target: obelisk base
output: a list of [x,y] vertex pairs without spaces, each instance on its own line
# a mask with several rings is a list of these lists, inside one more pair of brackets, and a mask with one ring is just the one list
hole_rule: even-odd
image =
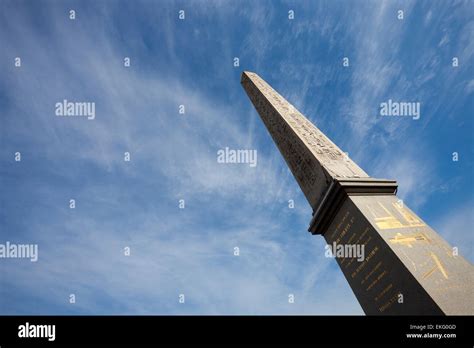
[[[419,315],[474,314],[473,302],[470,298],[474,292],[473,285],[474,276],[472,266],[442,239],[438,235],[395,196],[396,185],[394,181],[381,180],[357,181],[335,182],[316,211],[310,227],[310,232],[323,235],[328,245],[345,249],[343,256],[336,254],[337,249],[333,249],[338,263],[365,313],[369,315]],[[363,257],[346,252],[363,250]]]

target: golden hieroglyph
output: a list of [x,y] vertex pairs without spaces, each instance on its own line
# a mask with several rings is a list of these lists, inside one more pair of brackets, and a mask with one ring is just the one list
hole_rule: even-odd
[[367,207],[374,219],[376,225],[380,230],[414,227],[421,227],[425,225],[419,218],[398,202],[392,202],[391,207],[387,208],[383,203],[379,201],[368,203]]

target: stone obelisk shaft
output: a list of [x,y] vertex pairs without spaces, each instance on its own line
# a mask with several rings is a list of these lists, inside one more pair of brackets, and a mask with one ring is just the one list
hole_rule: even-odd
[[319,204],[324,194],[329,187],[334,178],[368,178],[367,174],[359,167],[343,152],[303,115],[255,73],[243,72],[241,83],[258,112],[297,181],[300,187],[313,209]]

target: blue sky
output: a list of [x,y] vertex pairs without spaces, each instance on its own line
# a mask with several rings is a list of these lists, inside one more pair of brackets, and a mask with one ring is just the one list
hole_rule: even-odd
[[[398,179],[400,198],[473,263],[473,169],[474,17],[472,1],[208,1],[0,1],[0,242],[39,244],[39,260],[0,259],[0,314],[364,314],[335,261],[324,256],[324,238],[306,233],[312,212],[309,206],[241,86],[240,75],[243,70],[255,71],[312,121],[371,176]],[[63,100],[96,102],[96,119],[55,117],[55,103]],[[388,100],[421,102],[421,119],[379,116],[379,104]],[[217,151],[225,147],[258,150],[258,166],[216,163]],[[124,57],[131,57],[131,67],[123,67]],[[14,162],[14,152],[21,152],[22,162]],[[76,10],[76,20],[69,20],[69,9]],[[14,57],[21,57],[21,68],[14,67]],[[131,154],[131,162],[123,162],[124,151]],[[177,112],[181,103],[187,108],[184,116]],[[185,10],[185,20],[178,20],[178,10]],[[288,10],[295,10],[295,20],[288,20]],[[349,57],[350,67],[342,67],[343,57]],[[69,209],[69,199],[76,199],[76,209]],[[76,304],[69,304],[69,294],[76,294]],[[131,247],[131,256],[124,256],[123,247]],[[452,161],[452,152],[459,152],[459,162]],[[185,304],[178,303],[178,294],[185,294]],[[288,294],[295,295],[295,304],[288,303]],[[234,56],[240,59],[240,67],[233,67]],[[459,67],[452,67],[453,56],[459,59]],[[185,199],[185,209],[179,209],[178,200]],[[290,199],[296,201],[294,210],[287,206]],[[240,247],[240,256],[233,256],[235,246]],[[399,9],[404,11],[403,21],[397,18]]]

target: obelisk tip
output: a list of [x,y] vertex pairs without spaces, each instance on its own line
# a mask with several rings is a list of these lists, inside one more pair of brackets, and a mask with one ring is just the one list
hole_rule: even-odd
[[252,75],[255,75],[255,73],[248,71],[243,71],[241,75],[241,84],[245,79],[249,79]]

